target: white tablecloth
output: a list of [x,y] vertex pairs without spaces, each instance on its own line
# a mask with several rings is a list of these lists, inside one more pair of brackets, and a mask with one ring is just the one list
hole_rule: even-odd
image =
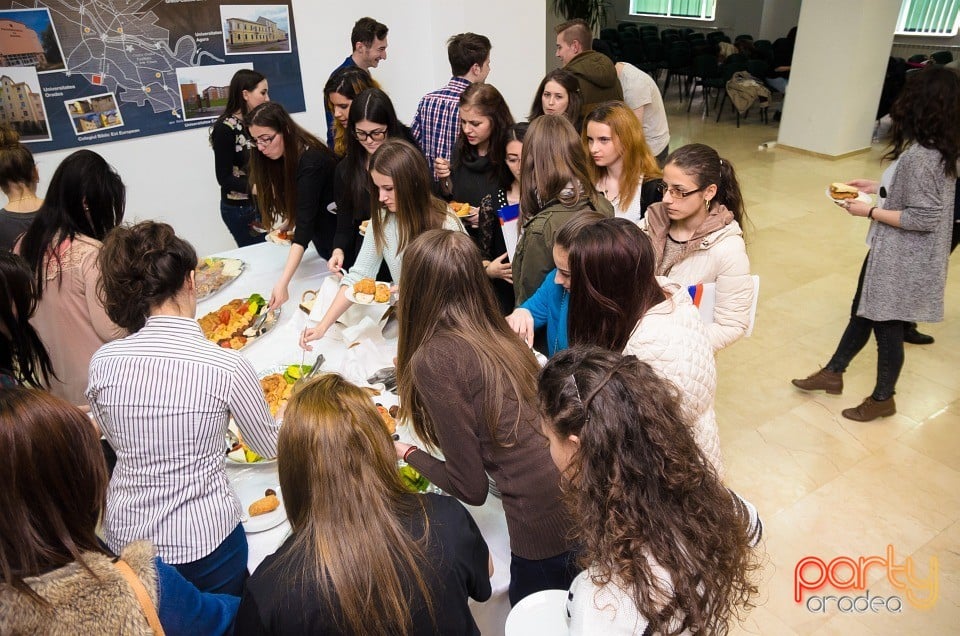
[[[396,337],[371,341],[364,339],[360,346],[348,350],[346,342],[339,338],[339,328],[331,330],[330,336],[314,343],[314,351],[303,355],[298,343],[300,334],[308,323],[307,315],[297,307],[304,290],[318,290],[330,275],[323,260],[310,247],[289,286],[290,300],[285,304],[277,326],[241,351],[258,371],[279,365],[304,363],[311,364],[320,352],[326,357],[323,369],[339,371],[352,381],[359,382],[379,369],[391,365],[396,351]],[[474,518],[489,547],[494,566],[491,599],[484,603],[471,602],[471,608],[482,634],[502,634],[510,607],[508,597],[510,555],[508,534],[501,501],[491,496],[483,506],[465,506]],[[199,303],[197,316],[201,316],[236,298],[245,298],[254,292],[268,298],[284,266],[289,248],[268,243],[218,253],[214,256],[238,258],[246,262],[245,270],[239,278],[221,291]],[[253,573],[266,556],[273,553],[290,533],[290,525],[285,521],[276,527],[247,535],[249,547],[249,569]],[[232,483],[243,482],[245,488],[260,489],[279,485],[276,464],[241,466],[227,462],[227,471]],[[397,403],[396,396],[386,392],[374,399],[387,407]],[[413,441],[411,430],[399,425],[398,432],[404,441]],[[364,309],[358,308],[349,317],[351,323],[363,318]]]

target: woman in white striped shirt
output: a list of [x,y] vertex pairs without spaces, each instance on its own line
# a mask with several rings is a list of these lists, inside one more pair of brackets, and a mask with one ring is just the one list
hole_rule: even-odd
[[194,275],[196,252],[165,223],[145,222],[129,227],[119,227],[106,237],[100,256],[105,311],[132,334],[100,348],[91,361],[87,396],[95,417],[118,459],[109,487],[103,531],[106,542],[115,551],[135,538],[154,541],[161,557],[202,590],[239,595],[246,577],[247,545],[240,521],[241,505],[228,483],[224,467],[225,434],[231,413],[248,445],[261,456],[274,457],[279,426],[271,417],[254,370],[246,359],[205,339],[194,317],[196,310]]

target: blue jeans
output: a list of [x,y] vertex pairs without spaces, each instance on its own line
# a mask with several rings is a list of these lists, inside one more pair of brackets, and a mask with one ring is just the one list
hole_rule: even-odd
[[580,570],[576,564],[576,553],[572,550],[556,556],[540,560],[528,560],[511,553],[510,575],[511,575],[508,593],[511,606],[515,605],[525,597],[542,590],[560,589],[567,590]]
[[238,247],[264,242],[266,234],[254,230],[251,226],[261,218],[255,204],[251,202],[236,205],[232,205],[221,201],[220,208],[223,221],[232,235]]
[[214,551],[199,560],[189,563],[172,565],[185,579],[192,583],[202,592],[220,593],[240,596],[247,578],[248,545],[242,525],[238,525]]

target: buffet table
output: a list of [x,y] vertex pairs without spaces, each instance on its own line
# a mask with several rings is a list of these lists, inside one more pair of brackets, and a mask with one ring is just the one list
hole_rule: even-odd
[[[312,364],[321,352],[325,357],[323,370],[339,372],[352,382],[361,383],[379,369],[390,366],[396,353],[396,335],[388,330],[385,334],[365,332],[351,348],[342,336],[343,327],[338,325],[329,331],[327,337],[313,343],[313,351],[305,354],[298,345],[301,333],[308,324],[308,315],[297,307],[304,291],[334,286],[325,263],[313,249],[309,249],[289,286],[290,299],[283,307],[280,318],[272,329],[243,349],[242,353],[258,371],[300,363]],[[502,634],[510,607],[507,595],[510,559],[509,540],[501,501],[491,495],[483,506],[465,506],[475,520],[489,547],[494,566],[491,599],[484,603],[469,602],[482,634]],[[197,316],[201,316],[236,298],[245,298],[254,293],[268,297],[283,268],[289,248],[271,243],[264,243],[213,255],[241,259],[245,264],[244,271],[234,282],[199,303]],[[280,495],[276,463],[240,465],[227,461],[227,474],[245,509],[252,499],[262,496],[264,488],[274,488]],[[266,556],[274,552],[289,534],[291,528],[284,518],[279,518],[273,528],[269,523],[246,521],[249,550],[249,569],[252,574]],[[362,321],[366,308],[356,307],[343,317],[349,323]],[[398,403],[395,394],[384,392],[373,399],[387,407]],[[397,432],[403,442],[416,443],[411,430],[398,422]]]

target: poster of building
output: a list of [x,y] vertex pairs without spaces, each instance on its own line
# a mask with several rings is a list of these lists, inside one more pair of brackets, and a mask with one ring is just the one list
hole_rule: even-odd
[[[271,99],[281,102],[290,112],[302,112],[305,108],[291,0],[270,2],[201,0],[183,1],[128,0],[122,4],[111,0],[0,0],[0,82],[6,77],[11,85],[23,83],[22,71],[29,70],[36,79],[31,99],[16,99],[18,107],[27,100],[31,107],[26,115],[7,98],[14,93],[0,90],[0,118],[17,111],[21,127],[31,126],[32,134],[26,137],[35,153],[209,126],[223,110],[230,78],[237,68],[253,68],[269,78]],[[191,74],[205,84],[187,101]],[[238,30],[231,35],[231,24]]]

